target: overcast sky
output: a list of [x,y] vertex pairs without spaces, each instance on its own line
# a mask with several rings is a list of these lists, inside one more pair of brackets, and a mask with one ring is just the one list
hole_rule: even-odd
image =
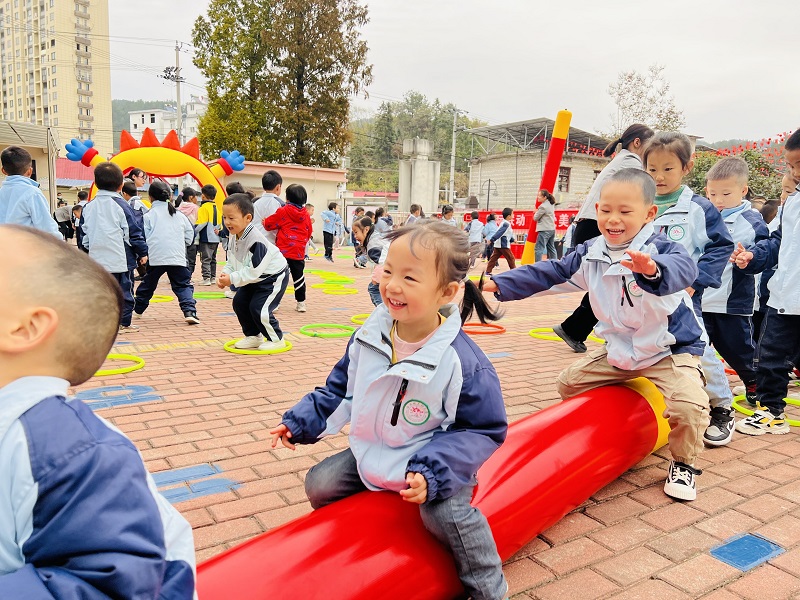
[[[407,90],[418,90],[430,98],[454,103],[469,114],[494,124],[543,117],[554,118],[559,108],[573,111],[573,126],[592,132],[608,128],[614,105],[606,90],[622,70],[644,71],[653,63],[663,64],[678,108],[683,109],[687,124],[685,131],[712,141],[731,138],[761,139],[800,126],[800,78],[795,73],[798,53],[795,30],[800,14],[799,0],[773,0],[769,3],[746,0],[674,0],[654,2],[566,0],[370,0],[370,23],[363,31],[375,71],[369,99],[356,99],[355,106],[374,111],[382,101],[400,99]],[[190,41],[193,21],[208,8],[208,0],[142,0],[132,3],[110,0],[113,98],[174,98],[174,87],[155,75],[175,60],[174,44],[162,40]],[[191,53],[182,53],[181,60],[187,82],[182,95],[202,94],[203,77],[191,63]],[[119,37],[146,37],[137,43]]]

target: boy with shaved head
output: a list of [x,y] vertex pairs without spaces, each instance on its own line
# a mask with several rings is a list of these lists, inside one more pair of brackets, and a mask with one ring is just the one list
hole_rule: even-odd
[[[0,535],[0,591],[3,598],[194,598],[194,553],[190,526],[157,491],[134,445],[120,432],[95,415],[85,404],[68,397],[68,388],[83,383],[101,367],[117,333],[122,303],[121,289],[111,274],[83,253],[48,234],[23,226],[0,225],[0,307]],[[66,278],[70,286],[59,285]]]

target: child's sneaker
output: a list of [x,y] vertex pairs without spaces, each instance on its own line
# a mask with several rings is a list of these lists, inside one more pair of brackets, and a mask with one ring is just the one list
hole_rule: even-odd
[[307,311],[305,302],[299,302],[298,300],[296,308],[297,313],[298,312],[305,312]]
[[204,286],[211,286],[213,282],[212,281],[211,279],[202,279],[202,280],[199,285]]
[[676,499],[690,501],[695,500],[697,495],[695,478],[703,472],[691,466],[680,462],[671,461],[664,489],[665,494]]
[[736,386],[732,388],[731,392],[734,397],[739,396],[745,395],[746,393],[746,387],[743,385],[739,385],[741,386]]
[[736,424],[736,430],[744,434],[757,436],[769,433],[778,435],[789,433],[790,429],[783,412],[778,416],[773,415],[770,411],[759,404],[757,409],[753,415],[747,417]]
[[195,312],[191,311],[186,311],[188,312],[184,312],[185,322],[192,325],[200,324],[200,321]]
[[730,442],[732,438],[735,425],[733,410],[726,407],[713,407],[710,412],[710,423],[704,434],[703,438],[705,443],[710,446],[724,446]]
[[258,350],[266,351],[271,350],[277,350],[286,347],[286,342],[282,338],[281,340],[274,342],[269,341],[265,341],[258,346]]
[[139,327],[131,324],[131,325],[126,326],[122,325],[119,326],[118,334],[130,333],[134,333],[139,331]]
[[255,349],[259,347],[264,340],[260,334],[256,336],[248,336],[238,341],[234,344],[234,348],[239,349]]
[[574,352],[579,353],[585,353],[587,350],[585,343],[574,339],[569,336],[563,329],[560,324],[553,327],[553,332],[557,335],[564,341],[572,348]]
[[745,391],[746,400],[748,404],[751,408],[757,408],[757,399],[756,384],[754,383],[746,386]]
[[142,318],[143,317],[143,313],[138,313],[134,311],[132,317],[137,320]]
[[236,292],[233,291],[228,288],[227,288],[224,293],[225,298],[231,299],[235,298]]

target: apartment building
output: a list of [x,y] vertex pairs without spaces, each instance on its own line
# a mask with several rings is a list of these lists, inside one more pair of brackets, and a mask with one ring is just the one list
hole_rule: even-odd
[[108,12],[108,0],[0,0],[0,56],[2,91],[2,118],[7,121],[28,123],[55,128],[62,143],[72,138],[91,139],[102,156],[112,154],[113,145]]

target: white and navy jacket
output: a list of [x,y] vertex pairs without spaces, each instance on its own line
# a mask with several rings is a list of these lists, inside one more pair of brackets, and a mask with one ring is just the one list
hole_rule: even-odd
[[689,285],[695,290],[693,299],[698,305],[706,288],[719,288],[722,282],[722,274],[734,249],[733,242],[718,209],[705,198],[695,193],[686,185],[677,202],[654,221],[655,231],[661,231],[671,241],[680,243],[689,253],[692,258],[697,264],[699,272],[696,280]]
[[[755,275],[758,295],[755,308],[758,312],[765,312],[766,310],[770,294],[769,292],[768,283],[775,271],[778,265]],[[776,215],[771,222],[767,224],[767,228],[770,235],[776,230],[780,224],[783,206],[780,206]]]
[[600,193],[607,180],[618,171],[628,168],[643,169],[641,158],[637,154],[625,149],[621,149],[615,156],[602,170],[597,176],[588,193],[576,217],[576,221],[580,221],[586,219],[597,220],[597,214],[596,205],[600,198]]
[[365,241],[366,252],[367,252],[368,261],[373,267],[384,263],[388,253],[389,242],[373,227]]
[[344,356],[336,365],[323,386],[308,394],[282,418],[292,434],[292,442],[309,444],[340,431],[347,423],[351,423],[349,439],[362,481],[370,489],[399,491],[407,487],[405,479],[408,472],[420,473],[427,479],[427,502],[449,498],[471,482],[478,469],[505,440],[507,420],[498,376],[488,358],[462,330],[459,311],[455,305],[447,305],[439,312],[447,318],[425,345],[412,355],[393,364],[390,334],[393,322],[385,306],[379,305],[349,342]]
[[632,271],[610,258],[605,239],[601,236],[577,246],[576,250],[559,261],[551,260],[520,267],[506,273],[492,276],[499,289],[494,295],[501,301],[516,300],[543,293],[560,293],[582,290],[588,291],[592,307],[599,321],[595,329],[598,335],[607,341],[608,363],[623,370],[635,370],[649,367],[669,355],[683,353],[701,356],[705,346],[703,330],[693,309],[691,299],[685,290],[697,276],[698,267],[681,245],[667,240],[663,235],[654,233],[654,226],[648,222],[631,242],[629,249],[649,253],[658,266],[658,276],[652,280]]
[[493,244],[495,248],[510,248],[512,242],[514,242],[515,238],[510,221],[503,219],[500,225],[497,226],[497,229],[489,240]]
[[286,204],[279,196],[271,192],[264,192],[263,195],[254,201],[254,216],[252,222],[271,244],[275,244],[277,237],[277,230],[266,230],[263,224],[265,219],[274,214],[277,210]]
[[84,232],[83,244],[89,251],[89,255],[111,273],[122,273],[132,270],[136,265],[138,259],[149,254],[140,219],[124,199],[115,192],[99,190],[93,200],[84,206],[80,221],[80,226]]
[[51,216],[49,210],[49,202],[41,191],[37,182],[22,175],[10,175],[4,180],[0,189],[0,224],[14,224],[32,227],[50,233],[58,238],[63,239],[56,223]]
[[186,266],[186,247],[192,243],[195,234],[194,227],[185,214],[176,210],[175,214],[170,215],[168,203],[164,201],[153,201],[151,209],[143,216],[144,231],[149,250],[148,263],[152,266]]
[[266,240],[265,236],[251,222],[239,237],[235,236],[230,236],[226,264],[222,272],[229,274],[232,285],[238,288],[245,285],[261,283],[273,275],[279,274],[287,269],[288,264],[285,258],[277,247]]
[[67,399],[68,381],[51,377],[22,377],[0,389],[0,587],[0,598],[39,600],[71,599],[104,600],[111,598],[191,600],[195,587],[193,538],[189,524],[158,492],[134,444],[80,401]]
[[[754,276],[733,268],[733,264],[728,260],[721,276],[721,286],[715,289],[711,288],[704,292],[701,305],[703,312],[751,316],[754,308],[757,290]],[[741,243],[745,248],[769,236],[767,227],[760,213],[753,209],[749,201],[743,200],[741,204],[733,210],[721,212],[726,227],[734,243]]]
[[786,199],[781,212],[779,228],[766,239],[748,248],[755,256],[744,270],[747,273],[757,273],[778,266],[767,284],[770,294],[767,306],[774,308],[779,314],[800,315],[800,264],[800,185],[798,185],[798,192]]

